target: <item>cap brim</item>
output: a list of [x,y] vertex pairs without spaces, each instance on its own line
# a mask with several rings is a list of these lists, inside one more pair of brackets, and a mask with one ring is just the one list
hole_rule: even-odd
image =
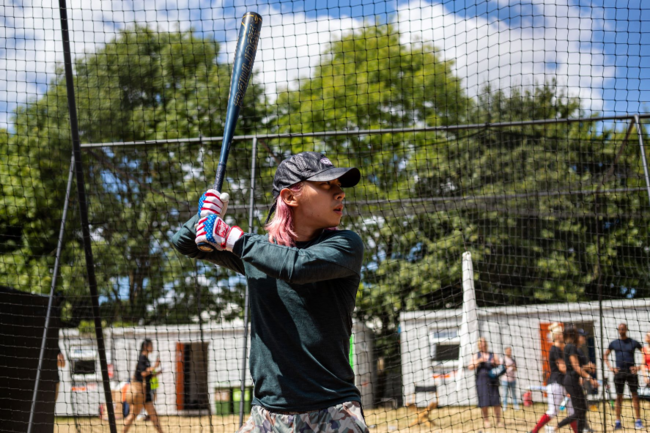
[[340,180],[342,188],[353,187],[359,183],[361,176],[360,171],[356,168],[336,168],[332,168],[321,172],[305,180],[308,181],[325,181]]

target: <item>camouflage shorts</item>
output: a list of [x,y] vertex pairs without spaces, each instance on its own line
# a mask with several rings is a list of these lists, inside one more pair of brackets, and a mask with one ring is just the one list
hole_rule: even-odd
[[287,414],[271,412],[260,406],[253,406],[250,417],[237,433],[356,433],[368,433],[369,431],[365,423],[360,404],[356,402],[346,402],[321,410],[297,414]]

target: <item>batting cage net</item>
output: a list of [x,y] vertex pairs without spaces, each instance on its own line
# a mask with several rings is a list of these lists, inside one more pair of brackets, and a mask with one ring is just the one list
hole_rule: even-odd
[[[0,7],[0,197],[0,432],[236,431],[270,396],[289,403],[270,413],[259,431],[372,431],[537,432],[642,429],[650,420],[650,182],[647,163],[647,120],[650,5],[644,1],[441,1],[308,2],[86,1],[11,2]],[[273,179],[280,162],[302,151],[320,152],[335,167],[358,167],[360,184],[346,189],[341,229],[355,232],[363,241],[364,251],[352,315],[326,306],[350,292],[318,289],[320,280],[336,281],[336,274],[310,278],[251,276],[180,253],[175,236],[198,211],[199,198],[213,183],[220,156],[241,17],[249,10],[261,14],[263,22],[251,81],[245,94],[227,163],[223,191],[230,195],[224,222],[262,236],[273,201]],[[273,282],[257,290],[278,290],[275,277],[287,283],[282,309],[304,311],[310,319],[283,329],[264,329],[266,319],[283,313],[269,306],[249,312],[249,285],[265,277]],[[349,362],[331,376],[355,385],[362,411],[339,412],[340,397],[321,373],[329,359],[313,358],[318,371],[298,360],[331,347],[345,348],[330,357]],[[252,347],[265,337],[281,347],[256,360],[256,371],[273,372],[286,385],[270,392],[264,374],[254,381],[248,366]],[[320,400],[295,402],[305,382],[332,397],[316,410]],[[333,328],[309,328],[312,318],[328,318]],[[249,257],[264,273],[264,257]],[[341,340],[340,321],[351,334]],[[297,265],[283,262],[282,269],[295,270]]]

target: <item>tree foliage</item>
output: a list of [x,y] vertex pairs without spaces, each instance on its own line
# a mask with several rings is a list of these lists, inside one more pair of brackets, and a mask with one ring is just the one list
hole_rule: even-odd
[[[636,147],[623,145],[624,132],[614,126],[585,122],[467,130],[450,130],[259,140],[257,202],[270,203],[271,180],[279,159],[302,150],[324,151],[336,164],[358,166],[363,173],[362,185],[347,192],[347,215],[343,225],[360,233],[367,247],[362,284],[358,295],[357,318],[375,325],[381,344],[394,340],[401,311],[456,308],[462,303],[461,254],[468,250],[473,253],[478,301],[483,306],[588,300],[601,291],[605,297],[648,296],[643,284],[648,272],[648,227],[643,215],[647,205]],[[77,102],[82,142],[88,143],[177,138],[180,142],[164,145],[84,149],[92,228],[104,317],[111,322],[182,323],[190,321],[201,309],[232,318],[241,313],[243,281],[226,271],[178,257],[169,244],[170,235],[194,212],[198,196],[210,183],[220,145],[212,143],[184,143],[182,139],[222,135],[231,66],[219,62],[219,43],[192,32],[160,32],[143,26],[125,30],[104,47],[75,61]],[[263,86],[253,79],[236,133],[269,132],[290,133],[491,123],[585,116],[578,99],[559,92],[554,83],[544,83],[525,91],[484,89],[477,98],[467,97],[450,61],[443,60],[431,43],[403,45],[400,34],[392,25],[369,25],[332,42],[312,75],[281,91],[273,107],[265,102]],[[44,96],[16,110],[13,133],[0,132],[0,189],[5,205],[0,208],[0,283],[43,293],[49,288],[70,156],[70,140],[65,83],[60,71]],[[67,318],[75,324],[87,317],[87,296],[76,208],[72,207],[59,288],[67,297]],[[250,146],[238,142],[229,158],[227,190],[232,194],[231,218],[240,224],[250,195]]]
[[[275,142],[277,151],[321,150],[344,164],[356,164],[365,176],[363,186],[348,192],[350,212],[344,225],[361,233],[368,246],[362,286],[357,303],[357,318],[376,323],[381,338],[395,337],[401,311],[458,308],[462,301],[461,255],[465,251],[473,252],[478,302],[483,306],[595,300],[600,289],[607,299],[640,293],[647,270],[647,225],[641,216],[647,205],[644,192],[633,189],[643,186],[637,148],[625,147],[617,162],[613,163],[624,139],[615,125],[586,122],[430,132],[348,136],[292,140],[290,144]],[[474,124],[585,117],[578,99],[562,93],[552,81],[526,90],[511,89],[508,93],[486,87],[475,100],[466,96],[450,62],[441,60],[431,45],[403,46],[398,32],[389,25],[354,32],[333,43],[313,78],[302,79],[295,90],[288,90],[278,99],[278,130],[296,132]],[[619,188],[633,188],[619,193],[603,192]]]
[[[193,263],[176,255],[169,243],[170,235],[195,209],[197,197],[210,181],[202,173],[214,173],[213,157],[220,150],[204,145],[187,145],[181,142],[176,146],[92,149],[84,152],[90,218],[103,313],[109,319],[135,323],[186,322],[198,313],[197,304],[201,298],[202,308],[218,313],[239,297],[224,293],[205,280],[229,278],[229,273],[210,267],[195,269]],[[194,32],[161,32],[140,26],[123,31],[100,50],[75,61],[75,88],[82,143],[114,142],[221,135],[229,88],[231,66],[217,62],[220,46],[211,39],[197,36]],[[11,158],[0,169],[5,206],[0,215],[2,283],[30,291],[45,292],[49,289],[49,271],[52,267],[71,152],[65,81],[60,70],[43,97],[19,109],[15,116],[15,134],[1,134],[0,153]],[[88,302],[76,209],[72,209],[66,239],[60,289],[67,298],[66,318],[76,323],[88,316]],[[246,133],[264,117],[264,105],[255,103],[262,95],[261,87],[253,83],[249,89],[237,133]],[[236,152],[232,164],[233,173],[239,169]],[[240,284],[231,288],[239,294]]]

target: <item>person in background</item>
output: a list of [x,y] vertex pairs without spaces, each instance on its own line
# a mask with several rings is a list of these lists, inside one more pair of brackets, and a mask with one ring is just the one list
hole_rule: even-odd
[[646,345],[642,348],[643,358],[643,364],[642,368],[644,372],[644,381],[646,386],[650,386],[650,332],[647,332],[645,336],[645,341]]
[[489,407],[493,408],[494,413],[498,427],[504,427],[501,418],[501,410],[498,381],[494,384],[489,375],[490,370],[494,367],[501,364],[499,358],[494,354],[488,351],[488,344],[485,338],[481,337],[478,341],[478,352],[472,356],[472,361],[468,367],[469,370],[475,370],[476,374],[476,383],[478,398],[478,406],[481,410],[485,428],[490,428],[488,413]]
[[[157,394],[159,386],[159,377],[162,372],[162,367],[153,370],[152,373],[151,385],[152,397],[152,402],[155,403],[157,399]],[[156,364],[160,366],[160,359],[158,356],[156,363]]]
[[[566,392],[563,384],[566,372],[566,366],[564,360],[564,347],[563,326],[557,323],[553,323],[549,328],[553,341],[553,345],[549,352],[549,363],[550,375],[548,379],[546,388],[547,396],[548,410],[538,421],[531,433],[538,433],[540,429],[554,418],[559,412],[563,401],[566,397]],[[566,408],[568,415],[573,415],[574,411],[570,399],[567,399]],[[572,426],[578,426],[575,422]]]
[[65,368],[66,364],[64,355],[59,351],[57,355],[57,381],[55,389],[55,394],[54,398],[55,404],[58,399],[59,389],[60,380],[60,376],[59,369],[61,369]]
[[[159,377],[162,372],[162,367],[152,370],[151,374],[150,385],[150,389],[152,397],[152,403],[155,404],[157,397],[157,393],[159,386]],[[143,408],[141,413],[138,415],[137,419],[140,420],[150,421],[151,419],[150,415],[147,412],[145,408]],[[155,365],[160,365],[160,357],[158,357]]]
[[520,410],[516,393],[516,386],[517,366],[516,362],[512,356],[512,347],[506,347],[504,351],[504,366],[506,367],[506,371],[502,378],[502,385],[504,394],[503,397],[503,411],[507,410],[508,395],[510,392],[514,410]]
[[[635,429],[644,429],[643,424],[640,418],[640,403],[638,393],[638,368],[636,367],[634,358],[636,350],[643,351],[643,346],[637,341],[632,339],[627,336],[628,328],[625,323],[621,323],[618,327],[619,338],[611,342],[604,355],[604,359],[607,366],[614,375],[614,381],[616,393],[616,407],[615,405],[616,418],[614,430],[622,430],[621,416],[623,397],[626,382],[632,396],[634,412],[636,418],[635,425]],[[609,356],[613,350],[615,353],[616,367],[612,367],[609,360]]]
[[574,412],[565,418],[558,424],[557,429],[561,428],[570,424],[575,433],[583,433],[587,427],[587,404],[582,385],[582,381],[590,381],[594,387],[598,386],[596,380],[584,369],[589,363],[587,358],[578,347],[585,345],[587,334],[581,329],[577,329],[573,326],[569,325],[564,329],[564,340],[566,344],[564,350],[564,362],[567,372],[564,379],[564,387],[567,394],[570,398],[573,406]]
[[139,357],[136,369],[131,385],[134,395],[132,409],[125,420],[123,433],[127,433],[137,416],[141,411],[144,406],[157,432],[163,433],[153,402],[153,398],[150,384],[153,372],[160,366],[160,358],[152,368],[148,355],[153,352],[153,342],[149,339],[145,339],[142,343]]

